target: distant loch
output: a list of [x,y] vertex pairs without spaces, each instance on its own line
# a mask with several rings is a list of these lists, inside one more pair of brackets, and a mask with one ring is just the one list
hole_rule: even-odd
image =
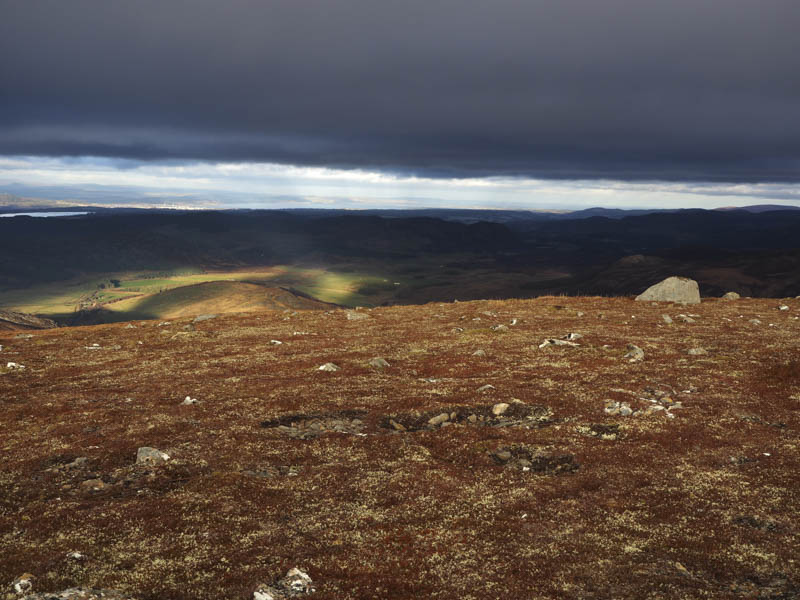
[[27,216],[32,217],[64,217],[81,216],[91,214],[88,212],[25,212],[23,213],[8,213],[0,214],[0,218],[5,217]]

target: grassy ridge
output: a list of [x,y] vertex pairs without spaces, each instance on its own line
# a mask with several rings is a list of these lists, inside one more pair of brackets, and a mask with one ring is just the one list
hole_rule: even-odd
[[[117,273],[81,278],[65,282],[47,283],[25,289],[0,291],[0,306],[16,311],[44,315],[54,318],[66,316],[82,308],[103,307],[118,313],[130,313],[131,319],[142,313],[140,307],[149,297],[178,288],[217,281],[245,282],[276,287],[290,287],[324,302],[346,305],[373,304],[384,299],[388,292],[394,292],[394,287],[386,278],[363,272],[341,272],[319,268],[278,265],[273,267],[220,272],[201,272],[194,270]],[[171,312],[166,306],[160,306],[159,312]],[[240,310],[247,310],[245,302]]]

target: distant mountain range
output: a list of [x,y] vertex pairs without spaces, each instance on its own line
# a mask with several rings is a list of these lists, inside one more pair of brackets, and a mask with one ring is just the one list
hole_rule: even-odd
[[[510,223],[522,221],[550,221],[583,219],[597,217],[616,219],[662,213],[673,213],[696,209],[630,209],[593,207],[586,209],[569,210],[557,209],[513,210],[428,208],[418,209],[368,209],[362,210],[317,208],[277,209],[283,212],[309,218],[323,218],[354,215],[401,219],[416,217],[433,218],[470,224],[479,222]],[[121,205],[77,204],[71,201],[24,197],[8,193],[0,193],[0,212],[42,212],[54,210],[87,211],[106,214],[111,213],[126,213],[146,211],[182,212],[178,209],[158,208],[145,208]],[[725,207],[708,210],[721,211],[742,211],[752,213],[776,211],[800,211],[800,206],[764,204],[740,207]],[[224,209],[220,212],[264,212],[259,209]]]
[[[314,296],[313,290],[337,290],[338,305],[416,304],[457,299],[515,298],[554,294],[619,296],[637,294],[653,283],[672,274],[696,278],[704,296],[718,296],[730,290],[746,296],[784,297],[800,295],[800,210],[783,207],[776,211],[760,206],[752,210],[615,211],[601,208],[575,212],[575,216],[505,211],[379,211],[194,211],[96,210],[88,216],[65,218],[0,218],[0,307],[15,310],[31,304],[46,306],[46,302],[23,302],[25,289],[64,282],[123,279],[136,272],[137,278],[189,271],[194,273],[239,272],[278,267],[290,277],[269,285],[290,285]],[[102,288],[93,288],[99,297],[106,293]]]

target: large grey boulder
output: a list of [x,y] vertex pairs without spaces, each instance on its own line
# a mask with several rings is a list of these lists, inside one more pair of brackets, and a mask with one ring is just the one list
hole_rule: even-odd
[[699,287],[696,281],[688,278],[674,276],[666,279],[650,287],[641,294],[635,298],[639,301],[670,302],[684,304],[697,304],[701,302],[700,298]]

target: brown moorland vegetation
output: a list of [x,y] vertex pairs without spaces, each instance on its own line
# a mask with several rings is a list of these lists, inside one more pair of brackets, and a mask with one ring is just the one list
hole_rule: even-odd
[[[779,311],[777,300],[706,301],[690,307],[635,302],[627,298],[547,297],[534,300],[485,301],[378,308],[357,319],[341,310],[227,315],[195,323],[187,316],[166,326],[154,321],[37,331],[27,338],[0,331],[0,587],[29,571],[39,592],[76,586],[119,589],[141,599],[245,599],[295,565],[309,573],[318,589],[312,598],[474,598],[797,598],[800,593],[800,451],[800,300],[783,300],[790,310]],[[163,466],[135,465],[138,447],[155,447],[171,456]],[[570,333],[582,333],[577,346],[538,344]],[[645,351],[641,363],[622,358],[629,342]],[[317,368],[330,361],[341,369],[325,373]],[[368,365],[373,357],[385,358],[388,368]],[[199,402],[182,405],[187,394]]]

